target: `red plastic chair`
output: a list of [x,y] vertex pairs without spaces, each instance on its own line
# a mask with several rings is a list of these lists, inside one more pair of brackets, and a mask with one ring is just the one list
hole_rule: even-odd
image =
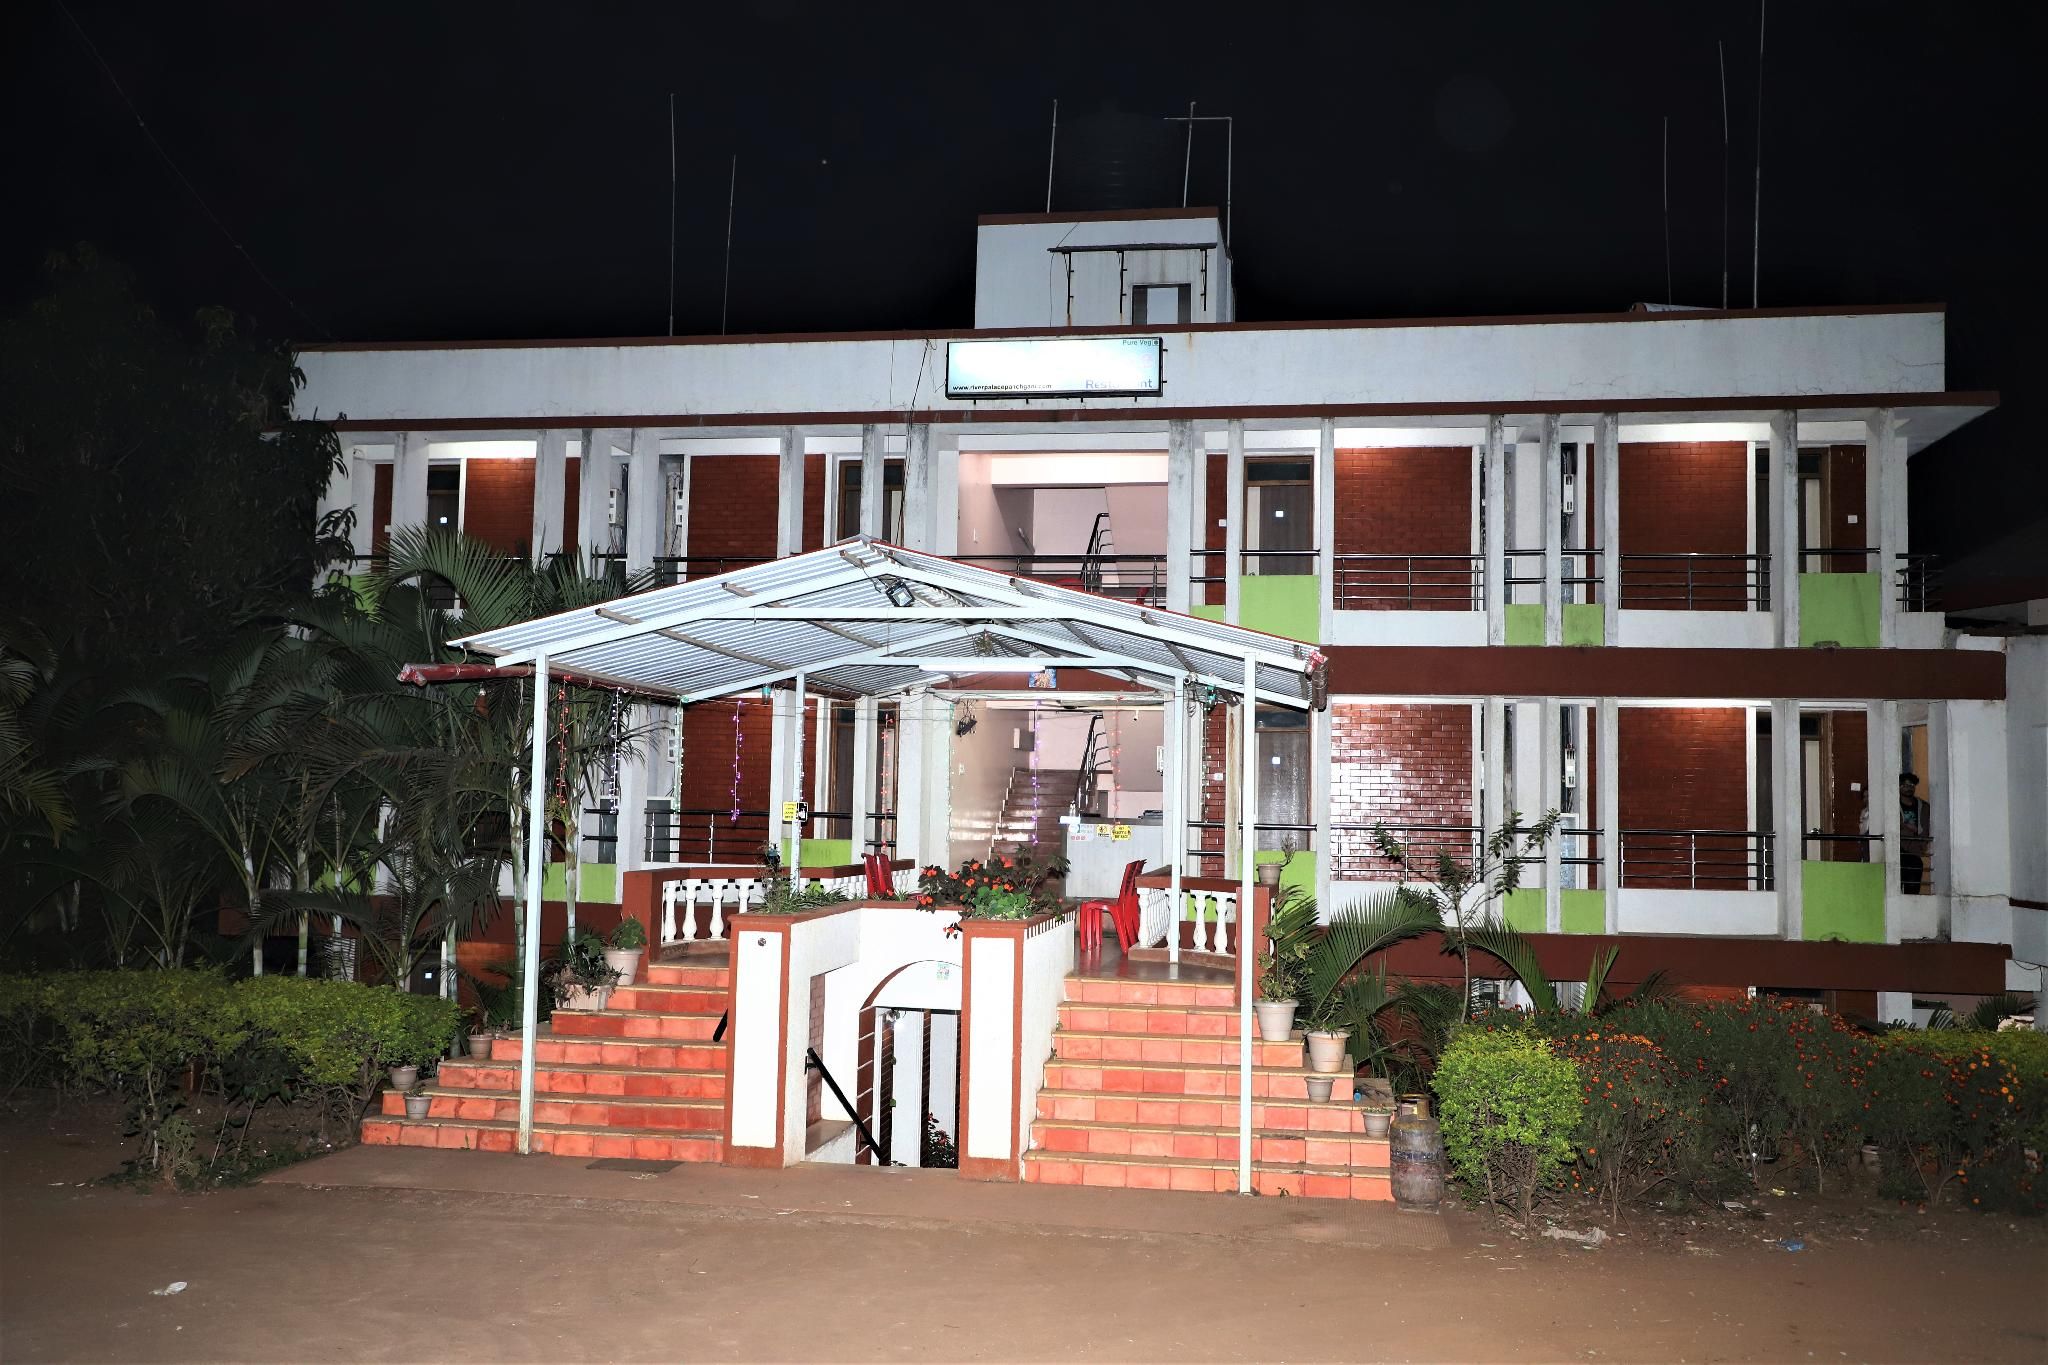
[[1101,916],[1110,915],[1121,949],[1127,952],[1135,944],[1139,928],[1139,915],[1137,879],[1143,868],[1143,859],[1127,863],[1118,897],[1115,901],[1095,900],[1082,902],[1078,910],[1079,949],[1084,952],[1100,950],[1102,938]]
[[896,895],[887,853],[871,853],[864,856],[864,864],[866,872],[869,899],[894,900]]

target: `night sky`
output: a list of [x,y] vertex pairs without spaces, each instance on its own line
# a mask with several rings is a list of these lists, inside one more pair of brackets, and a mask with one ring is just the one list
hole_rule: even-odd
[[[21,0],[0,22],[7,130],[0,306],[12,309],[37,292],[44,252],[84,240],[128,264],[167,314],[222,301],[295,340],[659,335],[667,328],[670,92],[677,124],[676,332],[717,332],[729,157],[739,155],[730,331],[811,331],[969,326],[975,214],[1043,209],[1050,108],[1060,100],[1062,135],[1055,209],[1179,200],[1184,145],[1169,113],[1235,116],[1234,247],[1241,320],[1603,311],[1667,297],[1660,138],[1669,117],[1671,295],[1684,304],[1721,302],[1723,159],[1717,38],[1727,54],[1729,302],[1750,303],[1758,5],[1589,5],[808,5],[123,5],[67,0],[75,18],[179,167],[256,263],[252,269],[155,153],[71,21],[52,0]],[[1941,301],[1949,306],[1949,388],[1998,388],[2006,406],[1915,466],[1915,544],[1956,554],[2004,540],[2048,574],[2048,460],[2020,434],[2040,419],[2041,329],[2020,313],[2038,294],[2039,263],[2019,256],[2042,233],[2021,192],[2043,150],[2031,94],[2044,36],[2028,5],[1776,4],[1768,9],[1764,71],[1761,302],[1766,306]],[[1225,169],[1221,125],[1207,124],[1194,144],[1191,202],[1221,204]]]

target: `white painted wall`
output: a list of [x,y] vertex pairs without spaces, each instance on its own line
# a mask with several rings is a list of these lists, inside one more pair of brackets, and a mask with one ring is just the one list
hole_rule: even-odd
[[[2022,899],[2048,902],[2048,636],[2012,637],[2007,643],[2007,781],[2011,851],[2009,895]],[[2030,960],[2048,962],[2048,954]]]
[[[1119,406],[1248,408],[1298,404],[1494,404],[1587,411],[1633,399],[1937,392],[1944,386],[1944,314],[1920,312],[1821,316],[1656,317],[1630,321],[1329,326],[1165,333],[1167,393],[1159,399],[1116,400]],[[295,414],[347,412],[353,420],[401,429],[414,420],[514,419],[569,426],[595,415],[666,417],[928,410],[968,413],[976,405],[947,398],[932,377],[944,371],[944,337],[910,336],[869,340],[783,340],[617,346],[546,345],[394,350],[306,350],[299,358],[308,380],[294,400]],[[1034,410],[1081,411],[1081,400],[1034,400]]]
[[1037,554],[1079,556],[1086,552],[1096,517],[1111,510],[1103,488],[1039,488],[1033,492],[1032,540]]
[[1779,937],[1777,893],[1773,892],[1622,888],[1618,900],[1618,926],[1621,933],[1720,936]]
[[[1221,248],[1222,224],[1215,214],[1192,210],[1184,217],[1096,221],[1049,221],[977,225],[975,327],[1057,327],[1067,320],[1069,305],[1068,257],[1051,252],[1055,246],[1179,243],[1217,244],[1208,254],[1210,286],[1206,308],[1201,294],[1200,253],[1187,251],[1133,252],[1124,256],[1124,285],[1190,283],[1191,321],[1227,321],[1227,259]],[[1119,317],[1119,260],[1114,253],[1073,254],[1073,325],[1112,325],[1129,317],[1128,298]]]
[[927,1026],[931,1034],[931,1073],[929,1091],[930,1112],[938,1119],[938,1128],[957,1139],[958,1123],[956,1118],[958,1074],[959,1018],[957,1014],[934,1013],[928,1016]]
[[[991,481],[991,455],[963,450],[958,458],[958,552],[967,557],[1029,554],[1030,497],[1028,492],[995,487]],[[1026,534],[1018,535],[1020,525]]]
[[1618,645],[1633,648],[1732,648],[1761,649],[1773,647],[1774,622],[1770,612],[1657,610],[1630,608],[1617,613]]
[[987,1077],[1009,1078],[1015,1063],[1017,1038],[1014,1032],[1016,941],[1007,937],[973,939],[969,946],[975,983],[973,1026],[969,1038],[969,1076],[976,1079],[967,1096],[969,1145],[962,1156],[1000,1158],[1011,1156],[1010,1133],[1015,1118],[1008,1084],[987,1084]]

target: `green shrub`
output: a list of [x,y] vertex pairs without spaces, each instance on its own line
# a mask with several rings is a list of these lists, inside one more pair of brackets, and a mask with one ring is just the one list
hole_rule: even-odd
[[1543,1038],[1516,1031],[1463,1028],[1439,1059],[1434,1078],[1447,1156],[1470,1190],[1481,1192],[1489,1204],[1511,1203],[1523,1220],[1529,1218],[1537,1188],[1555,1183],[1574,1150],[1573,1137],[1581,1122],[1582,1077],[1576,1062],[1557,1054]]
[[1576,1062],[1580,1071],[1580,1123],[1574,1135],[1579,1157],[1572,1177],[1575,1187],[1589,1185],[1617,1218],[1621,1201],[1638,1199],[1665,1185],[1687,1183],[1700,1166],[1699,1084],[1682,1073],[1657,1041],[1579,1015],[1580,1029],[1549,1039],[1552,1050]]
[[302,1082],[326,1093],[331,1107],[368,1104],[386,1068],[425,1063],[445,1053],[457,1030],[460,1011],[455,1001],[346,982],[271,976],[244,981],[236,989],[237,1004],[250,1029],[275,1045],[296,1063]]
[[[1869,1122],[1872,1137],[1885,1148],[1889,1188],[1902,1194],[1916,1177],[1925,1198],[1936,1202],[1953,1181],[1975,1208],[2039,1213],[2043,1207],[2034,1182],[2038,1161],[2027,1160],[2026,1149],[2040,1150],[2029,1135],[2038,1135],[2043,1091],[2040,1069],[2048,1044],[2023,1041],[2025,1035],[1962,1030],[1896,1032],[1883,1040],[1872,1068]],[[2035,1067],[2031,1086],[2024,1068]]]

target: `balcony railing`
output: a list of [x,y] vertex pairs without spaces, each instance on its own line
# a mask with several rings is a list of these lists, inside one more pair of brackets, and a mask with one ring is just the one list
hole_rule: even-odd
[[1597,829],[1564,827],[1558,830],[1561,868],[1573,870],[1564,877],[1566,884],[1574,889],[1593,889],[1601,887],[1603,874],[1602,831]]
[[1941,570],[1937,556],[1929,553],[1902,553],[1895,556],[1894,578],[1898,604],[1903,610],[1914,612],[1938,612],[1942,611],[1941,590]]
[[646,811],[648,862],[656,864],[683,863],[752,863],[770,836],[770,813],[765,810],[740,810],[736,819],[731,809],[675,808],[651,803]]
[[1772,890],[1773,833],[1755,830],[1708,830],[1622,829],[1621,834],[1621,871],[1623,887],[1705,890]]
[[1063,555],[956,556],[958,562],[1144,604],[1163,604],[1165,594],[1165,556],[1137,554]]
[[1341,554],[1334,555],[1335,577],[1333,588],[1334,606],[1340,610],[1397,610],[1474,611],[1483,609],[1483,556],[1471,554]]
[[[1541,603],[1544,578],[1544,550],[1540,549],[1507,549],[1502,552],[1502,576],[1503,594],[1501,599],[1504,604]],[[1518,595],[1517,588],[1529,590]]]
[[1810,831],[1802,834],[1802,860],[1813,861],[1869,863],[1882,860],[1883,836],[1875,834],[1844,834]]
[[1765,610],[1771,605],[1770,556],[1761,554],[1655,554],[1623,553],[1620,562],[1622,608],[1677,610]]
[[1315,549],[1248,549],[1240,551],[1241,574],[1248,576],[1275,575],[1313,575],[1319,571],[1320,551]]
[[669,586],[683,582],[712,577],[765,562],[771,556],[658,556],[652,561],[656,580],[661,586]]
[[[1224,821],[1190,820],[1185,827],[1198,846],[1186,850],[1186,867],[1192,876],[1234,878],[1239,870],[1230,864],[1224,848],[1200,846],[1215,843],[1220,845],[1226,825]],[[1257,852],[1275,852],[1281,850],[1284,842],[1291,839],[1296,852],[1313,850],[1316,831],[1313,825],[1255,822],[1253,826]]]
[[[1445,855],[1469,865],[1475,861],[1479,850],[1480,829],[1472,825],[1430,824],[1384,824],[1386,832],[1405,847],[1409,868],[1433,875],[1441,856]],[[1374,824],[1335,824],[1331,826],[1332,875],[1340,878],[1376,881],[1401,879],[1401,865],[1381,855],[1373,838]]]

